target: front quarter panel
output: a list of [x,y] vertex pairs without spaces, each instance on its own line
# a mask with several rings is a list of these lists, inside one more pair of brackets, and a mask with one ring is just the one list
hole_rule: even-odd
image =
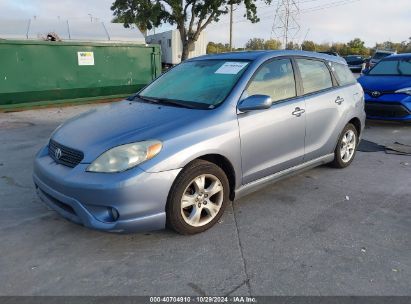
[[154,158],[140,165],[140,168],[147,172],[158,172],[182,168],[194,159],[211,154],[217,154],[222,156],[229,160],[235,171],[236,175],[236,181],[241,181],[241,166],[240,143],[238,128],[235,109],[225,108],[216,108],[211,115],[207,115],[207,119],[202,119],[170,132],[167,135],[163,140],[163,147],[160,153]]

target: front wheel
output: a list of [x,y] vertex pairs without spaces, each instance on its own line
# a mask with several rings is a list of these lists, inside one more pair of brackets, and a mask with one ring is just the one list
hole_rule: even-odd
[[348,123],[341,134],[337,145],[334,154],[334,159],[332,165],[337,168],[344,168],[349,166],[352,162],[354,158],[356,151],[358,143],[358,131],[352,123]]
[[195,234],[206,230],[214,225],[222,215],[226,205],[229,200],[229,185],[228,180],[223,170],[214,164],[203,160],[195,160],[182,170],[173,185],[169,195],[166,211],[168,226],[174,230],[182,234]]

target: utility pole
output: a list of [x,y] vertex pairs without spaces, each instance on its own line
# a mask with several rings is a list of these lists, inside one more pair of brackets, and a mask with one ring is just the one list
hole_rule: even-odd
[[287,48],[288,43],[293,40],[294,40],[300,29],[300,26],[298,22],[299,13],[300,13],[298,2],[298,0],[278,0],[271,32],[271,38],[279,39],[282,43],[284,48]]
[[231,2],[230,7],[230,29],[229,44],[230,52],[232,51],[233,43],[232,44],[233,36],[233,5]]

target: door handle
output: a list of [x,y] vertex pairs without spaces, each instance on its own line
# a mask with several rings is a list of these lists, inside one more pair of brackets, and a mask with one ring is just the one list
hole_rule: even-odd
[[296,107],[294,111],[293,110],[292,115],[297,116],[295,117],[300,117],[304,112],[305,114],[305,110],[298,107]]
[[338,96],[335,101],[335,103],[337,103],[339,105],[343,104],[341,103],[344,102],[344,98],[342,98],[339,96]]

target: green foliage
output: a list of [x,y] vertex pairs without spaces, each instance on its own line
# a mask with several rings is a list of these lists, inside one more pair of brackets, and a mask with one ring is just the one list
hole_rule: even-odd
[[277,40],[273,39],[265,40],[261,38],[252,38],[246,43],[245,48],[245,49],[250,50],[276,50],[281,49],[281,42]]
[[398,52],[399,53],[410,53],[411,51],[411,37],[407,40],[409,41],[403,41],[399,43],[395,43],[388,41],[381,43],[376,43],[375,47],[370,51],[373,53],[379,49],[393,50]]
[[[253,23],[258,22],[256,3],[260,0],[160,0],[115,0],[111,7],[113,11],[114,16],[128,27],[133,24],[137,24],[139,28],[149,30],[165,23],[176,25],[179,31],[183,45],[183,49],[182,60],[186,59],[188,55],[188,51],[195,42],[199,38],[200,34],[210,23],[219,21],[220,17],[228,13],[230,4],[239,5],[241,4],[245,6],[245,13],[244,17]],[[263,3],[270,4],[273,0],[264,0]]]
[[[342,43],[338,42],[330,44],[328,43],[324,43],[318,44],[313,41],[303,41],[301,45],[292,42],[288,42],[287,49],[301,49],[307,51],[315,51],[319,52],[324,51],[331,51],[339,53],[341,56],[356,55],[368,56],[373,54],[378,49],[397,51],[399,53],[411,53],[411,36],[407,41],[403,41],[399,43],[389,42],[377,43],[374,48],[368,48],[362,40],[358,38],[353,39],[347,43]],[[261,38],[250,38],[245,46],[245,50],[274,50],[281,49],[281,42],[275,39],[265,40]],[[207,48],[207,53],[214,53],[229,52],[229,44],[216,43],[210,42]],[[236,49],[237,51],[243,49]]]
[[301,46],[303,50],[310,51],[318,51],[316,52],[329,51],[336,52],[342,56],[354,54],[360,55],[367,56],[369,55],[370,51],[366,46],[365,48],[365,44],[360,38],[356,38],[346,43],[342,43],[338,42],[330,44],[326,43],[318,44],[312,41],[304,41]]
[[212,54],[219,53],[228,52],[230,51],[230,47],[228,43],[226,44],[219,43],[209,42],[207,46],[207,54]]
[[295,43],[291,41],[287,43],[286,49],[289,50],[299,50],[300,48],[301,47],[297,44],[299,43]]
[[281,41],[274,39],[269,39],[264,42],[264,49],[269,50],[276,50],[281,49],[282,44]]
[[149,30],[160,25],[162,20],[168,19],[168,13],[163,10],[164,6],[158,1],[154,2],[147,0],[117,0],[112,4],[111,8],[115,17],[114,20],[119,22],[124,23],[125,27],[128,27],[133,24],[137,24],[141,29]]
[[264,39],[260,38],[252,38],[246,43],[245,48],[249,50],[261,50],[265,49],[264,44]]
[[367,55],[369,54],[369,50],[365,47],[365,42],[358,38],[356,38],[347,43],[347,47],[346,54],[344,55],[352,54]]
[[304,41],[301,45],[302,50],[309,51],[316,51],[316,44],[312,41]]

